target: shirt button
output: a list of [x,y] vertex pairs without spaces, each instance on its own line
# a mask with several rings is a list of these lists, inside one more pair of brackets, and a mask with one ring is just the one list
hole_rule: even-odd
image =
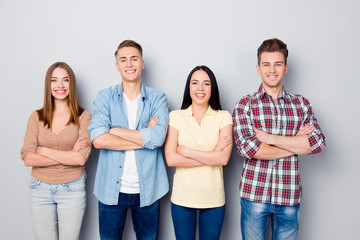
[[119,166],[119,168],[122,168],[122,166]]
[[115,182],[118,184],[119,184],[119,181]]

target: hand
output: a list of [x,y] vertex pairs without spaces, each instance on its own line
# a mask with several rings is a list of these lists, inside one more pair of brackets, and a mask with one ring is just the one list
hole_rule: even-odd
[[42,147],[38,146],[36,150],[36,154],[43,155],[44,155],[45,147]]
[[272,135],[264,131],[258,129],[254,127],[253,126],[253,130],[255,131],[255,136],[260,142],[265,143],[271,145],[272,145]]
[[72,151],[76,151],[76,152],[80,150],[81,149],[85,148],[85,147],[89,146],[90,142],[85,138],[79,138],[74,145]]
[[181,145],[177,147],[177,153],[185,157],[188,157],[186,156],[187,150],[188,149],[184,146]]
[[297,136],[310,134],[315,128],[313,125],[306,125],[300,129],[296,135]]
[[160,117],[156,116],[152,118],[149,122],[147,128],[150,128],[155,126],[159,118]]
[[230,141],[232,141],[230,137],[226,136],[224,136],[220,138],[217,144],[213,149],[213,151],[221,151],[227,146],[232,142]]

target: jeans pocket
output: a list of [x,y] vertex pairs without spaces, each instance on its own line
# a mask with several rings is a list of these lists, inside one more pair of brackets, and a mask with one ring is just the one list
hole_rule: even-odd
[[82,177],[72,182],[66,183],[65,182],[64,186],[67,190],[72,192],[81,191],[85,191],[85,180],[86,176],[85,173]]
[[38,188],[39,184],[40,186],[40,181],[36,179],[31,177],[30,183],[29,186],[30,189],[34,189]]

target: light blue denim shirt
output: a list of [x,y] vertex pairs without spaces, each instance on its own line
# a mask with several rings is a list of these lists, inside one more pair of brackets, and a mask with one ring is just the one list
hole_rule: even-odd
[[[137,111],[136,122],[136,129],[140,131],[143,141],[143,148],[135,151],[136,164],[138,169],[140,194],[140,205],[141,207],[150,205],[165,195],[169,189],[169,185],[163,156],[161,148],[164,142],[166,136],[168,124],[168,102],[165,94],[142,84],[141,93]],[[93,112],[92,119],[88,128],[89,129],[91,141],[101,135],[109,132],[110,128],[118,127],[121,128],[128,128],[128,121],[123,93],[122,84],[120,84],[100,91],[97,96],[93,104]],[[117,205],[120,186],[125,157],[125,151],[101,149],[100,150],[94,188],[94,193],[98,200],[107,205]],[[155,115],[159,117],[156,125],[151,128],[146,128],[149,122]]]

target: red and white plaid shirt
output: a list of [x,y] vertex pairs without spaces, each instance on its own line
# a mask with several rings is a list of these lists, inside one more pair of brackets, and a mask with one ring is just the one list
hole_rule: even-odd
[[274,101],[271,96],[267,95],[262,86],[260,86],[259,90],[240,99],[235,106],[233,114],[233,119],[235,139],[239,154],[245,158],[240,185],[240,196],[250,201],[292,206],[300,202],[302,191],[300,180],[298,162],[298,156],[294,155],[283,158],[271,160],[264,160],[254,159],[253,157],[258,150],[261,143],[255,136],[253,126],[270,134],[285,136],[295,136],[301,127],[308,125],[312,125],[316,128],[311,133],[307,135],[311,148],[313,154],[318,153],[325,148],[325,139],[314,115],[309,101],[302,96],[290,94],[283,90],[281,97]]

